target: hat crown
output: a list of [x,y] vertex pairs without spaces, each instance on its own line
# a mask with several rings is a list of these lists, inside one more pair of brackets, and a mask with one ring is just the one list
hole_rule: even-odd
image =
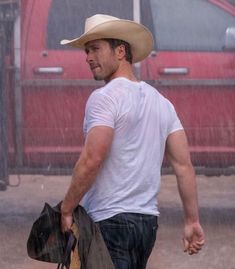
[[86,19],[85,24],[85,33],[97,26],[103,23],[110,22],[108,21],[121,20],[118,18],[113,16],[102,14],[97,14],[95,15],[90,17]]

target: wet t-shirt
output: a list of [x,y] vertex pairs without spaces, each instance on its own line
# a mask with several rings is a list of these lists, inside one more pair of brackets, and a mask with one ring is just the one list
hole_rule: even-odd
[[94,221],[98,221],[106,219],[120,213],[126,212],[159,215],[157,200],[157,196],[160,186],[160,172],[165,150],[165,145],[168,135],[183,128],[172,104],[165,98],[154,88],[143,81],[139,82],[134,82],[124,78],[116,78],[101,88],[94,91],[89,98],[86,106],[84,124],[84,131],[85,135],[93,128],[97,126],[107,126],[114,129],[114,135],[110,151],[100,169],[93,185],[83,198],[81,203]]

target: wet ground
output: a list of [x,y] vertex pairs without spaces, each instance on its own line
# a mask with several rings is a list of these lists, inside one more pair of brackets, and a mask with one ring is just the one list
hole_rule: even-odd
[[[235,175],[231,176],[210,177],[198,176],[199,197],[201,221],[206,234],[206,245],[200,254],[192,256],[183,253],[181,240],[182,234],[182,210],[178,194],[174,176],[166,175],[162,177],[162,187],[159,199],[161,214],[158,233],[157,240],[148,264],[148,269],[221,269],[235,269]],[[19,187],[8,187],[7,191],[0,193],[0,269],[49,269],[56,268],[56,264],[49,264],[32,260],[27,256],[26,243],[33,222],[38,216],[45,202],[49,202],[52,206],[62,199],[70,180],[70,176],[54,176],[30,175],[17,177],[15,175],[10,177],[11,184],[17,184],[19,179],[21,181]]]

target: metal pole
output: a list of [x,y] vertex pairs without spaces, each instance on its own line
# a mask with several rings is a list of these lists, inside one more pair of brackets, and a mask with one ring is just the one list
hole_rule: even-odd
[[[135,22],[140,23],[141,19],[140,4],[140,0],[133,0],[133,17]],[[140,63],[136,63],[134,64],[136,77],[139,79],[141,79],[141,65]]]
[[140,12],[140,0],[133,0],[133,17],[135,22],[140,23],[141,19]]
[[1,22],[0,27],[0,190],[6,190],[6,188],[9,182],[8,161],[8,151],[7,130],[7,117],[6,108],[7,100],[5,82],[5,57],[6,41],[6,37],[4,23]]
[[15,134],[16,140],[15,138],[16,144],[16,163],[17,167],[22,167],[23,163],[23,143],[22,132],[23,134],[22,127],[22,93],[20,81],[20,17],[19,15],[16,19],[14,26],[14,55],[15,77],[15,86],[14,90],[15,102]]

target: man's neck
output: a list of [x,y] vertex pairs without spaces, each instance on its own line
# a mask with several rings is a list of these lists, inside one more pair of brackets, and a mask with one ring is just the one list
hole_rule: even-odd
[[119,77],[123,77],[131,81],[135,81],[135,82],[139,81],[136,77],[133,71],[133,68],[131,64],[127,62],[125,62],[121,64],[119,68],[113,75],[109,80],[105,81],[105,83],[107,83],[114,79]]

